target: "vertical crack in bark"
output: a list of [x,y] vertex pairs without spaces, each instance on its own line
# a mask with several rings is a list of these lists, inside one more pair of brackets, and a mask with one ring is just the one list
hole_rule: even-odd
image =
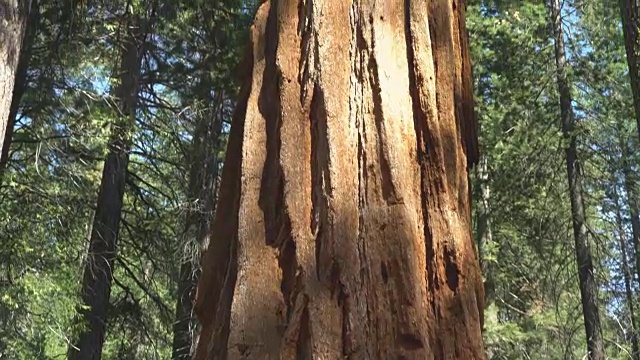
[[[255,64],[260,64],[258,71],[254,71],[252,91],[246,117],[242,154],[241,191],[238,231],[238,260],[237,281],[233,298],[231,303],[230,334],[226,345],[231,358],[241,356],[242,348],[247,347],[251,357],[260,357],[264,355],[277,353],[280,347],[282,332],[277,331],[285,321],[285,300],[282,293],[282,279],[284,275],[278,258],[283,256],[279,252],[289,237],[287,233],[289,228],[286,218],[270,211],[279,209],[277,198],[264,197],[264,187],[265,168],[272,168],[275,164],[268,161],[266,153],[277,156],[277,147],[279,142],[277,129],[281,127],[277,111],[279,102],[268,102],[273,94],[278,94],[273,71],[275,52],[279,44],[274,42],[274,36],[277,29],[277,8],[266,3],[259,8],[254,27],[254,36],[260,39],[259,47],[256,46]],[[280,180],[278,176],[273,183],[269,183],[266,187],[277,190],[280,186]]]
[[292,306],[292,310],[283,338],[282,346],[280,350],[280,359],[312,359],[309,346],[311,338],[309,324],[309,309],[308,311],[309,298],[306,294],[299,292],[303,289],[297,289],[295,296],[295,302]]
[[307,306],[305,306],[300,321],[299,319],[300,325],[298,340],[296,346],[297,350],[295,360],[310,360],[314,358],[312,350],[310,322],[309,310]]
[[364,350],[363,358],[373,358],[375,355],[370,347],[372,332],[370,328],[373,326],[367,289],[367,283],[366,268],[368,263],[365,240],[365,227],[364,212],[367,208],[367,181],[366,176],[367,160],[364,148],[364,111],[363,100],[364,96],[363,85],[363,56],[362,51],[365,47],[360,9],[360,0],[354,0],[351,9],[351,28],[353,29],[351,47],[352,69],[352,87],[350,104],[354,105],[350,112],[354,120],[357,131],[357,158],[358,190],[357,195],[358,217],[357,235],[356,240],[357,244],[356,249],[360,267],[354,291],[360,294],[358,300],[358,306],[361,310],[360,317],[356,321],[362,321],[365,325],[361,326],[363,342],[361,345]]
[[[297,287],[298,280],[296,275],[299,264],[298,264],[296,256],[296,248],[295,243],[290,237],[281,245],[278,259],[278,263],[282,271],[282,275],[281,290],[286,308],[286,323],[290,322],[297,295]],[[290,228],[285,231],[289,232]]]
[[389,272],[387,264],[385,261],[381,261],[380,265],[381,269],[381,276],[385,285],[388,283],[389,279]]
[[[413,17],[411,9],[411,0],[405,0],[405,37],[407,44],[407,59],[409,66],[409,80],[410,86],[409,90],[412,102],[417,144],[417,161],[420,167],[421,188],[423,193],[421,203],[424,220],[424,232],[426,256],[426,273],[429,286],[433,288],[432,293],[438,290],[438,284],[435,269],[435,255],[432,232],[429,226],[430,222],[429,208],[438,205],[433,203],[438,200],[429,195],[442,191],[443,187],[437,176],[429,176],[427,165],[427,161],[438,163],[440,157],[435,148],[436,141],[431,136],[432,132],[428,128],[427,112],[423,108],[422,100],[420,92],[426,82],[416,70],[418,65],[415,53],[415,41],[411,28]],[[431,198],[432,204],[428,203]]]
[[329,150],[327,127],[327,113],[323,90],[316,84],[313,91],[309,114],[309,119],[311,138],[311,164],[312,194],[311,231],[315,240],[316,277],[318,281],[325,281],[327,277],[322,274],[327,272],[330,266],[325,259],[329,259],[332,255],[330,242],[335,241],[329,224],[328,213],[332,185],[329,170],[329,162],[328,158]]
[[[377,144],[378,148],[378,153],[380,164],[380,172],[382,183],[382,193],[384,198],[388,205],[402,204],[403,202],[401,195],[399,195],[395,185],[389,159],[388,139],[386,137],[386,132],[385,117],[383,113],[382,104],[381,88],[379,80],[379,71],[376,56],[371,56],[368,64],[369,80],[371,84],[373,99],[373,110],[378,140]],[[372,44],[375,48],[375,40]]]
[[296,245],[291,234],[291,222],[284,206],[284,195],[285,181],[281,161],[281,133],[282,121],[279,111],[281,105],[280,92],[278,85],[278,70],[276,62],[276,56],[279,46],[277,5],[271,5],[269,16],[266,28],[265,59],[265,68],[261,92],[258,106],[266,124],[266,158],[261,181],[259,204],[265,218],[265,243],[278,249],[278,265],[283,273],[280,286],[285,309],[281,310],[281,327],[280,332],[284,332],[287,325],[292,318],[297,296],[297,280],[298,260],[296,254]]
[[263,170],[259,203],[264,215],[265,223],[265,240],[267,244],[278,246],[277,239],[281,231],[283,214],[282,199],[283,183],[282,170],[279,164],[280,160],[280,154],[279,150],[281,145],[280,132],[281,120],[278,114],[278,110],[280,106],[277,83],[277,73],[275,61],[275,57],[278,46],[277,27],[277,6],[270,6],[264,37],[265,44],[264,59],[265,64],[262,76],[262,85],[257,105],[260,112],[265,119],[266,125],[266,159]]
[[317,39],[313,31],[314,9],[312,0],[300,0],[298,7],[299,11],[298,18],[298,33],[300,36],[300,53],[307,56],[299,56],[299,67],[298,81],[301,86],[300,97],[300,104],[305,108],[308,101],[308,96],[309,90],[314,90],[306,85],[314,83],[315,72],[314,71],[316,58],[315,57],[316,53],[315,49],[317,46]]

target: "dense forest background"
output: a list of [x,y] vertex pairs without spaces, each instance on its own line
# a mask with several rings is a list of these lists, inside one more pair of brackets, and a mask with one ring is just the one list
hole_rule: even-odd
[[[103,359],[168,359],[177,356],[198,330],[184,299],[198,274],[200,246],[206,246],[209,222],[215,209],[215,196],[243,65],[249,27],[257,3],[239,0],[69,2],[34,0],[27,22],[0,169],[0,359],[53,359],[65,357],[80,329],[82,279],[101,183],[103,165],[117,149],[118,139],[128,144],[124,193],[109,302]],[[586,348],[565,163],[565,139],[560,129],[560,110],[550,6],[542,1],[469,0],[467,10],[482,157],[472,176],[474,233],[485,279],[486,301],[484,339],[489,359],[582,359]],[[573,97],[578,156],[582,171],[587,234],[592,255],[606,355],[612,359],[632,359],[640,295],[640,221],[638,217],[638,134],[619,6],[602,1],[565,0],[562,7],[568,78]],[[137,47],[135,106],[123,109],[121,70],[129,47]],[[141,24],[134,35],[129,31],[131,23]]]

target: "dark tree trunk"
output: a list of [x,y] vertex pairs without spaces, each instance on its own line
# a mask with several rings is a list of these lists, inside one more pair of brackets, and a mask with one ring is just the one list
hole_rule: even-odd
[[117,116],[118,120],[114,123],[107,156],[105,160],[92,228],[82,283],[82,303],[85,308],[79,309],[79,316],[85,323],[74,343],[69,347],[68,359],[79,360],[100,360],[105,336],[114,263],[116,256],[119,225],[121,216],[130,144],[130,133],[134,127],[139,85],[139,78],[144,38],[139,29],[140,21],[132,21],[126,25],[121,62],[118,76],[120,83],[115,92],[120,112]]
[[622,173],[624,182],[624,186],[630,214],[630,220],[632,232],[632,244],[635,251],[635,263],[637,279],[640,279],[640,251],[640,217],[638,205],[636,183],[636,175],[632,169],[630,160],[631,152],[628,145],[620,133],[619,145],[621,150],[621,155]]
[[638,7],[638,0],[620,0],[621,15],[623,32],[625,41],[625,48],[627,56],[627,60],[632,91],[633,101],[637,125],[637,129],[640,137],[640,46],[639,27],[640,23]]
[[19,107],[23,96],[27,88],[27,71],[29,67],[29,63],[31,58],[31,51],[35,35],[37,31],[38,11],[38,1],[32,0],[28,17],[28,21],[22,43],[20,55],[15,77],[14,85],[9,114],[7,118],[6,130],[2,144],[0,156],[0,182],[1,182],[9,160],[10,154],[10,150],[14,129],[15,122],[17,119]]
[[557,83],[560,101],[562,135],[567,142],[565,150],[571,209],[579,283],[580,288],[589,359],[596,360],[604,360],[604,347],[598,307],[597,285],[593,271],[593,262],[587,232],[585,211],[584,207],[581,170],[577,155],[577,137],[575,131],[575,118],[573,113],[571,92],[566,72],[565,48],[564,44],[560,0],[551,0],[551,22],[554,37]]
[[621,253],[621,257],[626,300],[631,322],[632,360],[640,360],[640,356],[638,344],[637,324],[637,320],[636,320],[632,286],[633,278],[633,274],[628,263],[626,233],[623,217],[620,209],[622,207],[616,186],[617,182],[614,175],[611,183],[613,187],[613,200],[615,208],[617,230],[618,234],[619,245]]
[[[621,152],[621,163],[623,184],[629,210],[630,220],[632,232],[632,246],[635,251],[636,273],[638,279],[640,279],[640,244],[640,218],[638,212],[637,191],[634,171],[632,171],[630,159],[631,155],[628,143],[625,139],[622,131],[618,128],[619,145]],[[630,313],[632,328],[632,347],[633,351],[632,358],[635,360],[640,360],[640,352],[637,328],[637,319],[635,315],[633,299],[633,272],[628,263],[626,239],[626,234],[623,217],[619,210],[622,206],[621,201],[616,189],[614,187],[614,192],[617,218],[620,235],[620,246],[622,249],[622,258],[626,293],[628,306]],[[617,183],[612,180],[612,184]]]
[[281,0],[262,3],[252,27],[252,74],[242,93],[233,122],[218,206],[210,245],[203,258],[203,270],[197,289],[196,310],[203,326],[195,359],[485,359],[481,335],[483,300],[482,280],[471,234],[468,169],[477,159],[476,137],[464,1],[436,0],[391,1],[299,1]]
[[2,0],[0,3],[0,142],[0,148],[4,148],[5,133],[9,123],[12,101],[14,94],[14,85],[18,68],[23,40],[29,12],[31,5],[29,0]]
[[203,74],[203,80],[197,99],[208,106],[214,108],[200,111],[194,133],[192,160],[189,176],[189,199],[192,204],[187,212],[183,236],[185,249],[185,257],[181,263],[178,287],[178,298],[176,306],[176,317],[173,329],[173,342],[172,359],[191,359],[195,348],[194,339],[194,321],[193,306],[198,270],[196,254],[209,235],[209,224],[215,208],[216,187],[218,175],[218,153],[220,149],[220,138],[224,116],[222,109],[224,98],[224,92],[216,93],[214,100],[209,95],[212,85],[207,76]]

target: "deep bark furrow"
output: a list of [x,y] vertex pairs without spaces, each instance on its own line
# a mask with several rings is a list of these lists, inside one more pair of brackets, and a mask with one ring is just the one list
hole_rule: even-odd
[[[463,198],[459,194],[468,191],[466,187],[466,158],[451,150],[452,144],[459,143],[454,109],[457,99],[453,96],[455,68],[460,64],[454,61],[451,19],[447,20],[445,16],[436,17],[432,14],[453,13],[451,5],[444,1],[432,2],[429,15],[424,12],[426,8],[418,2],[408,4],[412,48],[409,53],[414,62],[413,82],[419,85],[420,94],[413,94],[417,134],[424,137],[418,142],[427,158],[422,164],[422,182],[430,187],[422,190],[426,193],[435,195],[423,204],[425,223],[425,236],[427,251],[427,265],[432,307],[436,321],[430,325],[432,334],[454,332],[479,333],[477,304],[483,295],[479,289],[477,263],[468,260],[475,257],[470,244],[470,232],[463,230],[468,228],[468,208],[460,205],[469,200],[466,194]],[[435,358],[455,352],[461,358],[473,358],[484,356],[478,349],[478,343],[455,342],[441,337],[431,338]],[[447,282],[449,293],[439,290]],[[430,27],[420,25],[428,18]],[[437,101],[424,101],[435,95]],[[460,309],[476,309],[473,311],[454,311]],[[452,204],[454,208],[448,208],[442,204]],[[449,304],[446,309],[437,304]],[[464,119],[472,124],[474,119]],[[434,293],[445,297],[437,298]],[[432,107],[435,102],[437,110]],[[454,189],[461,191],[455,194]]]
[[431,44],[434,67],[435,82],[437,89],[435,93],[437,106],[439,134],[437,140],[442,151],[442,159],[444,167],[445,181],[445,194],[452,197],[452,191],[458,188],[460,173],[458,163],[462,157],[457,154],[459,150],[458,141],[457,121],[455,115],[455,105],[454,92],[456,67],[452,32],[453,14],[450,0],[432,0],[429,16],[429,27],[431,31]]
[[354,0],[350,10],[350,25],[352,37],[350,48],[351,59],[350,92],[349,104],[351,110],[349,114],[354,126],[357,163],[357,183],[356,204],[357,225],[355,235],[355,242],[354,255],[357,260],[358,268],[351,278],[350,285],[354,295],[353,300],[355,307],[359,312],[352,315],[352,322],[355,327],[354,332],[360,335],[358,341],[352,349],[354,358],[374,358],[373,342],[370,327],[374,326],[371,316],[371,310],[367,295],[366,281],[367,277],[367,256],[364,209],[366,205],[367,191],[367,184],[366,169],[368,165],[364,142],[364,121],[365,103],[361,100],[365,97],[363,81],[365,68],[363,57],[364,39],[362,23],[367,20],[362,19],[362,15],[359,11],[361,0]]
[[[457,11],[455,11],[458,26],[457,29],[460,61],[459,65],[459,69],[461,80],[460,98],[456,99],[460,104],[461,110],[458,120],[467,162],[467,170],[478,163],[479,159],[478,125],[474,109],[475,104],[473,94],[473,75],[470,52],[469,39],[465,21],[466,15],[466,0],[457,0]],[[468,205],[472,204],[469,200]]]
[[[305,351],[298,349],[299,352],[308,353],[314,358],[334,358],[339,356],[340,349],[331,345],[339,342],[339,332],[332,331],[340,315],[337,307],[332,303],[328,289],[321,285],[317,277],[318,267],[315,248],[316,240],[311,232],[312,200],[311,158],[310,107],[311,97],[304,95],[312,93],[312,83],[297,81],[299,59],[303,50],[299,46],[311,30],[308,26],[303,33],[299,32],[296,22],[307,22],[306,14],[302,14],[302,19],[296,18],[295,13],[300,9],[307,10],[305,3],[299,4],[294,0],[280,0],[278,4],[279,41],[276,62],[280,76],[280,98],[281,136],[282,142],[280,152],[281,165],[285,182],[284,195],[284,208],[291,220],[292,238],[296,245],[296,254],[301,274],[299,278],[301,291],[300,295],[308,298],[306,310],[308,317],[308,330],[312,334],[306,343],[309,348]],[[305,55],[312,64],[315,51],[309,51]],[[303,80],[314,79],[314,73],[300,79]],[[307,40],[313,44],[316,39]]]
[[[363,300],[358,296],[357,284],[361,268],[356,241],[341,241],[341,239],[356,239],[358,235],[358,171],[357,130],[356,123],[351,111],[353,105],[351,81],[353,59],[352,46],[355,42],[351,28],[352,17],[350,13],[351,6],[350,2],[334,2],[313,5],[317,7],[316,14],[322,15],[316,23],[316,32],[318,39],[326,39],[317,43],[317,84],[323,109],[319,114],[318,121],[326,122],[326,177],[327,229],[323,230],[326,241],[321,246],[320,260],[321,274],[329,272],[331,285],[334,289],[334,301],[339,308],[339,324],[332,325],[339,330],[342,344],[339,348],[344,357],[361,356],[366,334],[360,327],[363,308],[356,305]],[[344,36],[331,36],[337,32]]]

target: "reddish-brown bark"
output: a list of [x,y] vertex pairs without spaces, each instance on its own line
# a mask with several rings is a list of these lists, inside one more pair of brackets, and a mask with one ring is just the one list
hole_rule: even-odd
[[484,359],[481,332],[483,292],[480,272],[471,238],[468,169],[477,159],[477,150],[468,47],[464,22],[464,2],[443,0],[419,1],[305,1],[281,0],[262,3],[251,30],[252,60],[251,75],[241,97],[232,127],[217,213],[197,292],[196,310],[203,326],[195,359]]

